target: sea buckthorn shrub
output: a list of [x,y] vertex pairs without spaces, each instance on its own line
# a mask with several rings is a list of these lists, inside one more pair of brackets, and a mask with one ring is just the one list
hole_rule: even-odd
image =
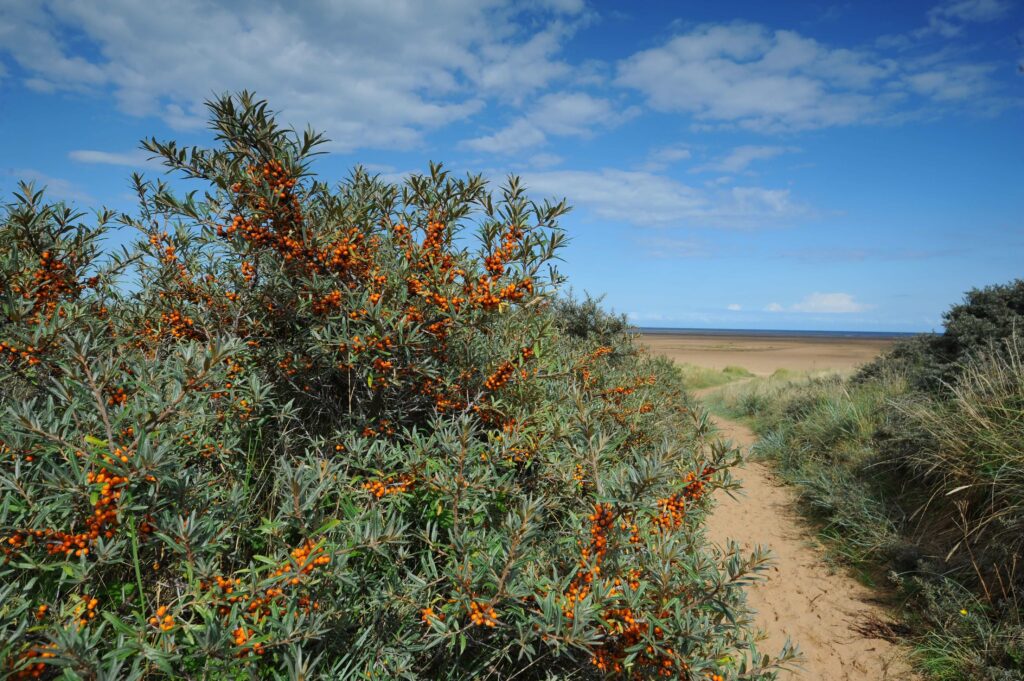
[[[133,215],[98,214],[93,222],[23,185],[8,204],[0,228],[0,454],[0,668],[12,678],[422,678],[605,678],[762,679],[793,655],[770,658],[757,650],[742,590],[765,565],[765,553],[710,548],[701,528],[712,490],[734,487],[729,472],[737,453],[713,442],[703,418],[690,410],[675,369],[636,351],[623,327],[600,334],[565,329],[555,261],[564,236],[557,223],[565,204],[531,202],[513,177],[494,195],[480,177],[455,178],[439,166],[396,186],[357,170],[334,188],[313,178],[309,164],[321,137],[281,129],[265,105],[244,94],[209,103],[218,147],[186,149],[150,140],[144,145],[197,190],[180,196],[165,182],[133,178],[140,205]],[[117,251],[105,239],[127,235],[131,244]],[[595,307],[593,327],[612,329]]]

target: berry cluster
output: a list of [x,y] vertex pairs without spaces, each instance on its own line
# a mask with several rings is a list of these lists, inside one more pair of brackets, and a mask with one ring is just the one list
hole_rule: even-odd
[[169,615],[167,606],[159,606],[156,611],[154,616],[150,617],[148,621],[150,625],[159,628],[161,631],[166,632],[174,628],[175,624],[175,619],[170,613]]
[[615,515],[611,504],[597,503],[588,518],[590,525],[590,542],[581,548],[577,574],[565,594],[562,608],[564,616],[570,620],[575,618],[575,605],[591,593],[593,581],[601,575],[601,564],[607,552],[608,542],[608,532],[614,527]]
[[[89,554],[91,543],[101,537],[112,538],[119,524],[118,515],[118,504],[124,486],[128,484],[129,478],[115,473],[105,466],[101,466],[98,471],[87,471],[86,482],[91,485],[99,485],[92,511],[84,520],[85,528],[82,532],[66,532],[49,528],[43,529],[30,529],[18,531],[6,538],[8,552],[12,549],[22,550],[26,545],[26,539],[31,538],[43,543],[48,554],[81,557]],[[111,467],[116,459],[119,463],[127,463],[131,454],[129,450],[118,447],[113,450],[113,457],[104,454],[103,461]],[[77,452],[79,458],[84,454]]]
[[22,348],[7,342],[0,341],[0,357],[5,357],[10,364],[22,362],[30,366],[34,366],[40,363],[40,349],[33,345],[29,345]]
[[497,368],[486,380],[484,384],[487,390],[493,392],[498,390],[504,386],[511,379],[515,372],[515,366],[510,362],[504,360]]
[[13,681],[29,681],[42,678],[46,670],[49,661],[56,657],[56,647],[53,643],[38,647],[32,647],[20,654],[16,664],[24,665],[8,677]]
[[498,623],[498,614],[492,605],[487,603],[481,603],[475,600],[470,602],[470,608],[469,613],[471,622],[477,626],[495,627]]
[[363,489],[369,491],[377,500],[389,495],[401,494],[410,490],[415,480],[409,474],[403,474],[398,476],[394,476],[381,480],[372,480],[363,484]]
[[[320,602],[312,598],[303,584],[318,568],[323,568],[331,562],[331,558],[322,546],[310,538],[290,552],[289,559],[276,568],[270,575],[272,585],[249,592],[244,589],[240,578],[216,575],[212,583],[203,583],[203,589],[214,591],[218,614],[225,618],[229,618],[235,605],[239,606],[246,625],[238,627],[232,631],[236,647],[243,648],[235,654],[240,657],[253,654],[263,655],[266,649],[262,642],[250,642],[256,631],[278,609],[284,609],[290,597],[294,598],[295,616],[320,610]],[[173,628],[173,619],[169,623]]]

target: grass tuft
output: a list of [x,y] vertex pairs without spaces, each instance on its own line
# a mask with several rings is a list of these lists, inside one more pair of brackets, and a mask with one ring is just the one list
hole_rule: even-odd
[[684,385],[691,390],[696,390],[725,385],[743,379],[753,378],[754,374],[744,367],[729,365],[720,370],[695,365],[687,363],[678,365],[682,373]]

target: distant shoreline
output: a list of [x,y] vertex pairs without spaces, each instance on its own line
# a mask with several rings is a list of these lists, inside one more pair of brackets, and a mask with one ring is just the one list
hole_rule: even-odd
[[681,329],[641,329],[638,341],[655,355],[663,355],[677,362],[723,371],[726,367],[742,367],[756,375],[767,376],[780,369],[799,371],[839,370],[850,371],[872,360],[901,339],[915,334],[890,334],[874,332],[788,331]]
[[782,339],[786,338],[810,340],[815,339],[826,340],[830,339],[843,340],[857,339],[874,340],[895,340],[912,337],[921,334],[913,332],[800,330],[720,329],[637,327],[632,327],[633,331],[645,335],[668,335],[694,337],[774,338]]

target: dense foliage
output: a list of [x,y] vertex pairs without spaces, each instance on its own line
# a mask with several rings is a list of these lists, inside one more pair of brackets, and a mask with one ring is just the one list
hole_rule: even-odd
[[755,382],[724,395],[723,406],[734,413],[755,418],[763,437],[757,451],[776,461],[783,476],[798,486],[807,511],[818,520],[833,549],[869,574],[888,569],[907,601],[909,621],[916,633],[922,668],[936,678],[1005,681],[1024,677],[1024,564],[1024,282],[972,291],[946,314],[946,333],[903,342],[849,379],[835,376]]
[[868,380],[888,372],[902,373],[915,389],[937,396],[946,395],[946,387],[955,382],[966,364],[980,353],[1001,354],[1006,348],[1006,342],[1017,333],[1024,333],[1024,279],[1017,279],[1007,284],[995,285],[967,291],[963,302],[952,306],[943,315],[944,332],[940,334],[922,334],[899,342],[886,354],[861,369],[854,380]]
[[[600,678],[767,679],[777,663],[756,651],[742,589],[766,563],[764,551],[746,556],[709,547],[700,528],[713,489],[728,487],[736,453],[714,442],[701,415],[691,413],[674,368],[636,352],[623,324],[594,305],[557,300],[561,204],[529,202],[513,177],[495,198],[480,177],[454,178],[437,166],[397,187],[357,171],[333,189],[309,176],[309,162],[321,137],[280,129],[265,106],[246,95],[211,102],[217,149],[185,149],[151,140],[145,146],[199,189],[180,197],[165,184],[136,177],[137,215],[99,214],[94,225],[24,185],[0,219],[0,448],[0,541],[0,666],[14,678]],[[102,246],[115,229],[140,236],[117,254]]]

